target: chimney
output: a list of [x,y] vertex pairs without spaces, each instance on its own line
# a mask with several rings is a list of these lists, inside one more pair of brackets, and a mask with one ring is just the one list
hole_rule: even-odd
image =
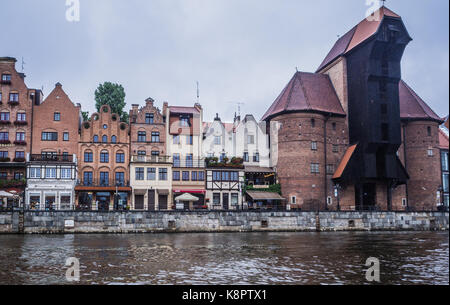
[[220,117],[219,116],[217,112],[216,114],[216,118],[215,116],[214,121],[221,121]]
[[17,59],[12,57],[0,57],[0,64],[8,64],[14,67],[15,69],[15,64],[17,61]]

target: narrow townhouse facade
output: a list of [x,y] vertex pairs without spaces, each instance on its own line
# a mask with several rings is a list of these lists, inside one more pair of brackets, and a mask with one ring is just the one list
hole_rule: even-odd
[[54,89],[42,103],[34,105],[33,111],[32,134],[32,142],[31,153],[27,154],[27,183],[25,203],[30,209],[49,210],[72,210],[75,206],[75,188],[77,177],[78,144],[81,121],[81,104],[74,105],[62,88],[61,84],[57,83]]
[[[43,96],[41,90],[29,89],[24,82],[25,74],[17,72],[15,67],[16,59],[9,57],[1,57],[0,60],[0,159],[0,190],[4,190],[22,196],[26,186],[26,155],[30,153],[32,144],[31,131],[32,113],[33,105],[41,102]],[[9,207],[12,202],[7,202]]]
[[78,153],[79,157],[78,164],[79,179],[75,188],[77,209],[92,210],[123,210],[129,208],[131,193],[129,169],[130,152],[129,133],[129,124],[120,121],[120,117],[116,114],[111,112],[111,108],[107,105],[104,105],[100,108],[100,112],[92,114],[90,120],[82,123],[78,148]]
[[449,209],[450,197],[449,193],[450,189],[449,182],[449,131],[445,124],[440,127],[439,133],[439,140],[441,163],[441,178],[442,180],[440,190],[440,201],[442,204],[441,209],[448,211]]
[[[178,106],[172,106],[165,108],[166,113],[167,145],[168,155],[172,157],[173,166],[172,171],[172,192],[169,203],[172,209],[202,209],[206,207],[205,188],[205,162],[202,151],[203,147],[203,133],[202,129],[203,123],[203,110],[200,104],[196,104],[192,107]],[[183,195],[189,196],[195,200],[189,201],[181,201],[176,199]]]
[[[166,123],[166,118],[160,110],[154,104],[154,99],[148,98],[144,107],[139,108],[139,105],[133,104],[130,113],[130,154],[131,158],[130,163],[130,186],[132,187],[131,208],[134,210],[147,210],[152,211],[169,209],[169,196],[172,191],[172,158],[167,156]],[[163,111],[168,107],[165,103]]]

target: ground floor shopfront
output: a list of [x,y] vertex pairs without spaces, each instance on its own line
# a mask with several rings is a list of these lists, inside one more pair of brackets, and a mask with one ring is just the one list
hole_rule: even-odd
[[132,210],[140,210],[157,211],[172,210],[172,190],[167,188],[163,189],[144,188],[133,188],[132,195],[132,202],[131,204]]
[[[202,189],[188,189],[178,188],[173,190],[173,200],[175,204],[175,208],[178,210],[201,210],[208,209],[208,206],[206,204],[206,190]],[[190,194],[193,200],[188,201],[178,200],[176,199],[185,194]]]
[[63,183],[59,182],[50,183],[48,182],[45,183],[29,181],[25,193],[25,208],[32,210],[45,210],[49,211],[54,210],[73,210],[75,207],[75,201],[74,182]]
[[75,200],[76,204],[75,208],[78,210],[97,210],[102,211],[125,210],[129,209],[131,189],[130,187],[122,187],[112,188],[106,187],[102,188],[84,187],[75,187]]

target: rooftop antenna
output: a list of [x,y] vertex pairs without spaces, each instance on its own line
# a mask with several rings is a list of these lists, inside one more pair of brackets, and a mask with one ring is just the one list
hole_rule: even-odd
[[238,115],[240,118],[241,112],[241,106],[246,104],[242,102],[229,102],[227,103],[232,103],[236,105],[237,105],[238,109]]
[[22,74],[24,71],[24,67],[26,63],[24,62],[24,58],[22,57],[21,69],[22,71],[21,70]]
[[382,7],[386,6],[385,5],[386,0],[381,0],[382,2]]
[[298,69],[297,65],[295,68],[296,68],[296,72],[299,72]]
[[197,82],[197,103],[199,103],[200,92],[199,89],[199,83],[197,80],[196,84]]

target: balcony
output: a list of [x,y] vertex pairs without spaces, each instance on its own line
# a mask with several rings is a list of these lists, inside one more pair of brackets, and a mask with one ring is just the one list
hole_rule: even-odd
[[11,101],[11,99],[8,103],[9,105],[14,106],[18,106],[19,105],[19,101]]
[[12,123],[8,120],[0,120],[0,125],[9,125]]
[[172,163],[172,157],[168,156],[145,156],[135,155],[131,157],[131,162],[134,163]]
[[214,157],[210,158],[205,158],[206,167],[211,168],[229,168],[244,169],[244,162],[243,158],[236,158],[234,156],[231,160],[226,157],[221,160],[220,161],[218,157]]
[[4,158],[0,158],[0,163],[4,163],[9,162],[12,160],[8,157]]
[[18,140],[14,141],[15,146],[16,145],[25,146],[27,145],[27,142],[22,140]]
[[72,155],[52,155],[38,154],[34,154],[30,156],[30,162],[62,162],[73,163],[74,161],[74,156]]
[[4,145],[8,144],[11,144],[11,141],[9,140],[7,140],[3,139],[5,140],[0,140],[0,144],[6,144]]
[[204,168],[205,166],[205,159],[203,158],[183,159],[179,158],[181,159],[174,159],[173,162],[173,167],[176,168]]
[[[14,125],[20,126],[24,126],[29,124],[28,123],[27,121],[22,121],[18,120],[14,122]],[[0,122],[1,124],[1,120]]]

